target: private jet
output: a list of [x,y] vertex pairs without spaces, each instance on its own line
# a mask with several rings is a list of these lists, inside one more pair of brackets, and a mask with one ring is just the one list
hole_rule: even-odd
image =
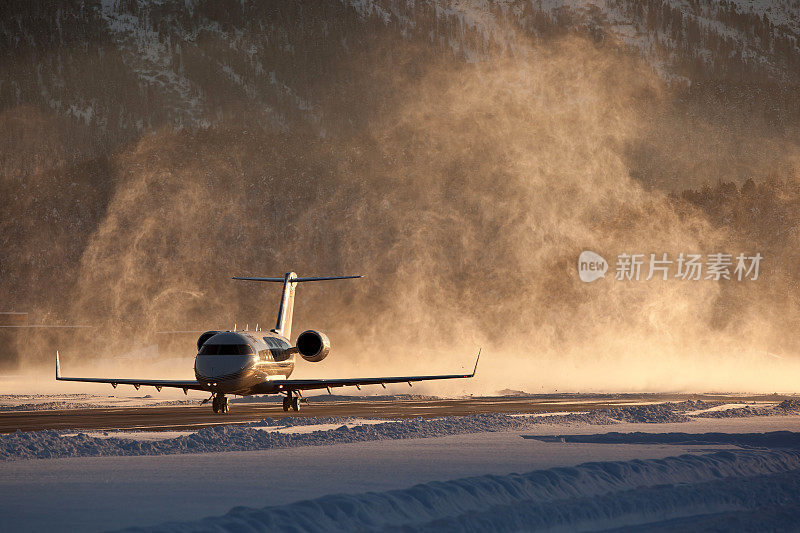
[[299,411],[302,391],[327,389],[328,393],[335,387],[371,385],[398,383],[408,383],[432,380],[471,378],[475,376],[480,356],[480,349],[472,373],[468,374],[430,375],[336,379],[288,379],[294,370],[296,354],[306,361],[314,363],[324,360],[332,349],[328,337],[319,331],[307,330],[298,335],[294,345],[290,342],[295,294],[297,283],[359,278],[363,276],[299,277],[292,271],[281,277],[234,277],[233,280],[284,283],[275,328],[269,331],[256,330],[208,331],[201,334],[197,341],[197,353],[194,365],[195,380],[165,380],[62,377],[58,351],[56,355],[56,380],[95,383],[109,383],[115,388],[121,384],[134,386],[137,390],[142,386],[153,386],[159,391],[165,387],[183,389],[184,395],[190,390],[210,392],[213,413],[227,413],[230,409],[228,395],[244,396],[266,394],[283,394],[283,411]]

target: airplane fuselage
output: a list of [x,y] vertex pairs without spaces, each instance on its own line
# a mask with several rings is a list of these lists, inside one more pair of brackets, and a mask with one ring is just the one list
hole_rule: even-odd
[[194,369],[197,381],[205,385],[215,393],[244,395],[276,393],[281,390],[269,384],[271,380],[288,378],[294,370],[295,358],[291,344],[285,337],[270,331],[227,331],[225,332],[209,332],[200,346],[195,360]]

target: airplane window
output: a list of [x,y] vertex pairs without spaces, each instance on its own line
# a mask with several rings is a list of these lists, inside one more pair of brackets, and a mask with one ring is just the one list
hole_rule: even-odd
[[199,351],[199,355],[217,355],[219,351],[220,345],[212,345],[204,344]]

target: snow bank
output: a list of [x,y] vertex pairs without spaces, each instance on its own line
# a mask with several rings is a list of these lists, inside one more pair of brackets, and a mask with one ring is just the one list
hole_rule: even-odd
[[[118,429],[116,430],[103,430],[79,432],[75,431],[69,432],[61,432],[61,437],[74,437],[81,433],[92,438],[110,438],[129,439],[139,441],[161,441],[191,435],[196,431],[190,430],[132,430]],[[257,425],[247,424],[248,426],[275,432],[294,433],[308,433],[319,430],[323,431],[336,429],[343,424],[349,427],[365,424],[378,424],[387,423],[386,419],[349,419],[337,421],[333,418],[329,423],[300,424],[294,423],[296,419],[287,418],[288,424],[281,423],[276,425],[271,418],[263,424]]]
[[[491,475],[418,485],[407,489],[375,493],[329,495],[316,499],[260,509],[236,507],[223,516],[183,523],[173,522],[149,528],[138,528],[129,531],[173,532],[178,531],[393,531],[463,531],[603,528],[636,525],[710,513],[739,513],[770,506],[779,509],[800,505],[800,451],[737,451],[642,461],[586,463],[578,466],[499,476]],[[796,516],[786,513],[785,520],[796,520]],[[777,525],[791,525],[797,522],[784,522]]]
[[[230,451],[250,451],[293,446],[326,445],[378,440],[432,437],[489,431],[497,431],[529,428],[532,422],[527,418],[519,418],[498,414],[483,414],[435,419],[413,419],[375,424],[360,424],[348,428],[343,418],[303,418],[275,420],[269,419],[242,425],[218,426],[203,428],[192,434],[159,441],[144,441],[111,437],[107,438],[91,437],[83,432],[70,437],[59,431],[18,432],[0,436],[0,460],[66,457],[122,455],[154,455],[178,453],[200,453]],[[331,424],[342,423],[336,429],[306,433],[284,433],[264,430],[253,426],[293,426]]]
[[759,416],[782,416],[800,413],[800,401],[793,399],[785,400],[776,405],[766,406],[754,406],[734,407],[729,409],[708,411],[694,414],[693,416],[704,418],[735,418]]
[[681,412],[686,410],[685,401],[680,404],[675,404],[671,403],[661,404],[637,405],[605,409],[600,411],[601,414],[618,421],[625,422],[639,422],[646,421],[650,423],[686,422],[691,419]]

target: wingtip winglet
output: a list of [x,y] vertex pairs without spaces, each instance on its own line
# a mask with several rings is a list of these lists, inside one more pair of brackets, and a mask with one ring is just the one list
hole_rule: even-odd
[[480,357],[482,349],[482,348],[479,347],[479,351],[477,356],[476,359],[475,365],[473,371],[473,372],[470,377],[474,377],[476,374]]
[[56,354],[56,380],[59,380],[61,377],[60,370],[60,366],[59,353],[57,349]]

